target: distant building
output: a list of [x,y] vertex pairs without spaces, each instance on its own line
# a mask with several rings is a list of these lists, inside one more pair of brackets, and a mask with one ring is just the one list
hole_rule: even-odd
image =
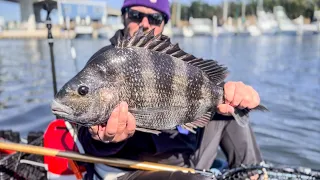
[[5,27],[5,21],[4,17],[0,16],[0,33]]
[[[107,5],[106,1],[86,0],[55,0],[57,9],[57,11],[55,11],[54,15],[58,20],[59,24],[62,25],[66,23],[66,21],[72,21],[77,23],[78,24],[85,22],[87,23],[93,21],[98,21],[103,24],[106,24],[110,16],[114,16],[118,17],[121,16],[121,11],[117,9],[113,9],[107,6]],[[35,8],[34,11],[36,19],[37,22],[41,22],[46,14],[42,12],[41,8]]]
[[0,26],[4,26],[5,25],[5,21],[4,17],[0,16]]
[[70,18],[70,20],[85,19],[91,18],[90,19],[90,20],[97,21],[103,20],[107,15],[107,6],[106,2],[89,0],[57,0],[58,13],[59,23],[62,24],[66,18]]

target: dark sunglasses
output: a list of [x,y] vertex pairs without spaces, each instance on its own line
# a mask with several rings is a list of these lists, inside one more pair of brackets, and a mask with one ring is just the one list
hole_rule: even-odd
[[129,9],[127,9],[128,17],[131,21],[138,23],[140,23],[144,17],[147,17],[150,25],[153,25],[160,26],[161,24],[164,19],[164,15],[160,13],[146,14],[135,10]]

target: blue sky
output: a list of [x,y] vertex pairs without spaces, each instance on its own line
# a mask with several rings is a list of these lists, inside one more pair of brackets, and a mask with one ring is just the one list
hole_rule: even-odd
[[[18,3],[14,3],[5,1],[4,0],[0,0],[0,16],[4,17],[5,21],[10,21],[14,20],[19,21],[20,19],[20,7]],[[105,1],[107,2],[109,6],[120,9],[123,2],[123,0],[94,0],[97,1]],[[211,4],[216,4],[221,2],[223,0],[203,0],[201,1],[207,2]],[[189,4],[193,1],[191,0],[180,0],[181,3],[185,4]],[[169,0],[170,2],[173,0]]]

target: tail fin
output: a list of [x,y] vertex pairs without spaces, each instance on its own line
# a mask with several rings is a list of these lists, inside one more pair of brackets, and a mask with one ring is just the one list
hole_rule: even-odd
[[234,114],[233,112],[232,115],[235,119],[238,124],[243,127],[247,126],[249,122],[249,112],[253,110],[266,111],[270,111],[267,108],[262,105],[259,105],[255,108],[251,109],[245,108],[246,109],[241,109],[235,108]]

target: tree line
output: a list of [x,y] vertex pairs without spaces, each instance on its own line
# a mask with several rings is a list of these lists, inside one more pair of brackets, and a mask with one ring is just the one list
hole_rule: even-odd
[[[315,9],[320,9],[320,0],[263,0],[263,9],[268,12],[273,12],[273,6],[283,6],[288,17],[292,19],[296,18],[302,15],[307,18],[313,19],[313,14]],[[205,2],[199,1],[193,1],[190,6],[185,5],[181,4],[181,20],[187,20],[191,17],[196,18],[209,18],[211,19],[214,15],[221,19],[223,15],[223,4],[219,5],[211,5]],[[228,16],[235,18],[241,17],[242,5],[241,0],[236,0],[238,1],[229,2],[228,7]],[[252,15],[256,15],[257,5],[257,0],[251,0],[245,4],[245,14],[248,16]],[[175,11],[178,4],[172,3],[171,7],[171,11]]]

